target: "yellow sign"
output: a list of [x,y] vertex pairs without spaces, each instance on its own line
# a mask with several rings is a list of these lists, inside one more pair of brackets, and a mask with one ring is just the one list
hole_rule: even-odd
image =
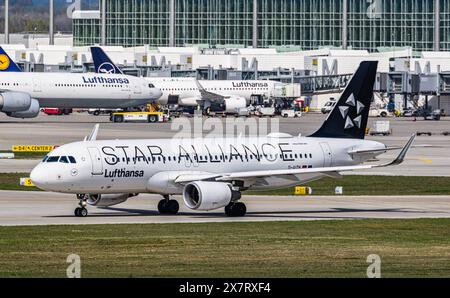
[[311,188],[302,186],[297,186],[296,185],[294,194],[297,195],[307,195],[311,194]]
[[20,185],[22,186],[29,187],[33,187],[35,186],[32,182],[30,178],[20,178]]
[[13,145],[12,147],[12,151],[15,152],[49,152],[56,148],[52,145]]
[[3,54],[0,54],[0,71],[2,71],[8,69],[9,65],[10,65],[10,61],[7,55]]

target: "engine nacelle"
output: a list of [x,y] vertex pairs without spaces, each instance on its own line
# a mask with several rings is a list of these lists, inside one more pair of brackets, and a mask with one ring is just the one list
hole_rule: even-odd
[[38,116],[40,110],[40,106],[38,101],[35,99],[31,99],[31,104],[28,110],[15,112],[7,112],[6,114],[11,117],[18,118],[34,118]]
[[178,100],[179,105],[184,106],[197,106],[199,101],[202,99],[198,97],[188,97],[184,98],[180,97]]
[[228,113],[236,113],[237,109],[247,107],[247,103],[246,99],[242,97],[233,96],[225,99],[225,112]]
[[32,100],[29,94],[21,92],[3,92],[5,93],[0,93],[0,111],[5,112],[18,112],[25,111],[29,109],[32,103]]
[[240,193],[232,190],[229,184],[221,182],[195,181],[188,184],[184,187],[183,193],[183,197],[185,205],[189,208],[193,210],[198,210],[207,211],[216,209],[227,206],[232,200],[240,199]]
[[137,195],[138,194],[89,194],[87,199],[87,203],[90,205],[100,207],[106,207],[116,205],[122,203],[126,201],[131,197],[133,197]]

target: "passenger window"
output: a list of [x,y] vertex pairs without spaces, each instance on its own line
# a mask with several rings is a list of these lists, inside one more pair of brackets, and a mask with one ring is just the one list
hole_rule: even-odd
[[76,164],[76,161],[74,157],[73,156],[69,156],[68,158],[70,162],[70,163],[75,164]]
[[156,87],[152,84],[149,84],[148,87],[150,88],[154,88]]
[[43,162],[45,163],[47,161],[48,157],[49,156],[45,156],[42,161]]
[[50,163],[54,162],[58,162],[59,158],[59,156],[51,156],[50,158],[49,156],[46,162]]
[[68,158],[65,156],[61,156],[59,160],[60,163],[69,163]]

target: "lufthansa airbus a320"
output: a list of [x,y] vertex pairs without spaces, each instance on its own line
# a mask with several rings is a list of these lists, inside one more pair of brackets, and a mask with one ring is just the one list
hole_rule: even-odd
[[[41,163],[34,168],[30,176],[33,183],[43,190],[76,194],[80,206],[75,209],[75,216],[88,216],[87,205],[110,206],[121,203],[141,193],[161,194],[163,198],[158,205],[160,214],[176,214],[179,209],[178,201],[171,199],[171,195],[182,195],[185,205],[192,210],[212,210],[223,208],[227,216],[245,216],[247,207],[240,201],[242,192],[251,189],[271,189],[292,186],[326,177],[339,177],[341,172],[397,165],[401,163],[414,140],[414,134],[403,148],[389,148],[378,142],[364,139],[378,62],[362,62],[358,69],[333,110],[318,131],[307,137],[297,137],[280,134],[257,137],[235,138],[118,140],[97,140],[98,124],[84,141],[68,144],[57,148],[47,155]],[[377,165],[363,163],[389,150],[402,149],[397,158],[390,163]]]

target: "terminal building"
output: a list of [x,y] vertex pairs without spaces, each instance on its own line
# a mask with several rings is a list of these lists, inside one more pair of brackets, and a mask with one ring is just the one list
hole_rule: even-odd
[[9,55],[19,63],[25,71],[78,72],[94,71],[89,45],[101,44],[112,59],[128,74],[151,77],[187,77],[212,80],[239,80],[266,79],[301,85],[301,95],[312,98],[311,108],[318,110],[332,97],[337,97],[362,60],[378,60],[378,74],[375,89],[380,99],[394,101],[398,108],[429,101],[432,107],[450,110],[450,0],[200,0],[196,1],[180,0],[100,0],[100,10],[80,10],[73,12],[73,36],[56,34],[50,47],[48,37],[35,35],[9,36],[10,44],[3,46]]
[[202,44],[211,46],[272,47],[292,47],[302,50],[310,50],[325,47],[339,47],[345,49],[362,49],[374,52],[381,48],[392,47],[411,47],[414,51],[450,50],[450,0],[201,0],[197,1],[185,0],[100,0],[100,11],[75,11],[73,20],[74,46],[97,44],[128,46],[148,45],[153,46],[182,46]]

